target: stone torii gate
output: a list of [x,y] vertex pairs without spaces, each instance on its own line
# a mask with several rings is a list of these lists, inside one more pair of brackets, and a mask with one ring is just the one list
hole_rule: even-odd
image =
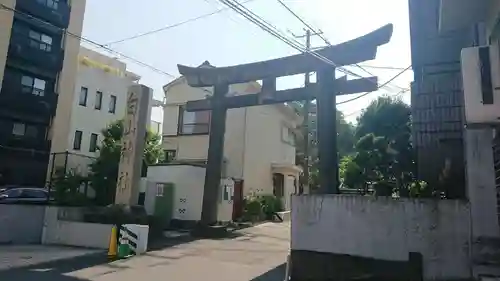
[[[355,80],[335,79],[335,67],[307,53],[272,60],[226,67],[206,68],[196,68],[178,65],[178,71],[187,78],[187,83],[193,87],[214,87],[213,96],[203,100],[191,101],[186,104],[186,111],[193,111],[212,110],[210,125],[208,156],[204,187],[203,204],[201,218],[201,225],[208,226],[217,222],[217,198],[221,175],[226,118],[227,109],[288,102],[296,100],[317,99],[319,164],[320,192],[325,193],[339,193],[336,120],[336,95],[342,95],[373,91],[378,88],[376,77]],[[378,47],[389,42],[394,27],[390,24],[361,37],[336,45],[326,47],[315,52],[335,63],[337,67],[354,64],[375,59]],[[317,82],[307,87],[278,91],[276,89],[276,79],[280,77],[300,74],[310,72],[317,72]],[[229,85],[248,82],[263,80],[261,93],[227,97]]]

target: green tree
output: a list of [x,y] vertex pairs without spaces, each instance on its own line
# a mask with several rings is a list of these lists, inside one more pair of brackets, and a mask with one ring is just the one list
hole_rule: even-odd
[[[122,119],[111,124],[106,128],[102,130],[103,139],[99,148],[99,156],[90,166],[91,169],[90,178],[91,183],[96,192],[96,200],[98,205],[108,205],[113,203],[115,194],[118,175],[119,163],[121,155],[121,151],[124,123]],[[161,137],[148,130],[145,137],[145,144],[142,169],[143,177],[147,169],[147,166],[158,162],[163,156],[163,151],[160,145]]]
[[[348,169],[344,172],[344,184],[352,188],[359,188],[360,182],[364,182],[362,188],[366,189],[370,186],[381,191],[380,193],[389,194],[391,190],[396,191],[402,196],[409,196],[411,187],[415,180],[415,163],[413,149],[411,143],[411,107],[399,99],[388,97],[380,97],[368,105],[359,118],[354,136],[356,141],[354,157],[343,160],[349,162],[344,166]],[[358,178],[354,175],[361,170]],[[424,194],[421,190],[418,194]]]

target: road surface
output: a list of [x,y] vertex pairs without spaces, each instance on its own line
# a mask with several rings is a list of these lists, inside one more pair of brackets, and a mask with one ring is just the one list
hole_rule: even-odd
[[44,263],[21,268],[9,269],[0,271],[0,280],[7,280],[26,281],[30,280],[45,281],[121,281],[164,280],[187,281],[203,280],[232,281],[274,281],[283,280],[285,272],[285,263],[289,247],[289,223],[269,223],[241,230],[235,238],[216,240],[197,240],[150,252],[144,255],[121,261],[107,263],[102,253],[89,255],[68,260]]

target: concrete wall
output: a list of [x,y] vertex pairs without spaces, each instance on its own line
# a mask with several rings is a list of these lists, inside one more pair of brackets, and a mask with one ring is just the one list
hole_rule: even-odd
[[42,244],[54,244],[61,245],[82,247],[104,249],[108,249],[112,225],[91,223],[87,223],[64,220],[60,220],[59,217],[65,212],[64,208],[54,207],[46,207],[45,212],[45,220],[41,240]]
[[291,250],[303,250],[336,254],[342,254],[393,261],[407,261],[409,252],[420,252],[423,256],[423,263],[424,279],[429,280],[468,278],[471,276],[470,255],[470,243],[471,233],[470,212],[468,204],[457,200],[394,200],[390,198],[376,198],[357,196],[339,196],[327,195],[323,196],[292,196],[292,205]]
[[0,244],[6,243],[21,244],[37,244],[41,242],[41,237],[44,220],[44,206],[22,205],[14,205],[0,204]]

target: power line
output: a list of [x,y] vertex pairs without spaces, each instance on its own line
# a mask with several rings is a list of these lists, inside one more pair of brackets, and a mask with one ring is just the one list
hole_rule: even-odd
[[361,64],[359,65],[365,68],[383,69],[390,70],[402,70],[406,68],[401,67],[385,66],[368,65],[365,65]]
[[[300,43],[298,47],[292,40],[291,40],[282,35],[277,31],[271,29],[268,25],[264,24],[254,17],[260,18],[260,17],[244,6],[235,0],[236,5],[229,0],[219,0],[224,4],[230,7],[235,11],[246,18],[253,23],[257,25],[262,29],[284,42],[302,52],[306,52],[330,64],[336,67],[336,64],[314,52],[301,48]],[[379,86],[379,88],[385,86],[393,81],[402,74],[412,67],[411,65],[401,71],[391,79]],[[365,96],[372,92],[368,92],[354,98],[338,103],[338,105],[350,102]],[[241,8],[237,7],[240,6]]]
[[130,56],[117,51],[105,46],[105,45],[98,43],[94,41],[68,31],[68,30],[59,27],[48,22],[46,22],[38,18],[2,4],[0,4],[2,8],[22,15],[28,17],[46,25],[49,25],[59,30],[68,35],[95,46],[103,49],[109,52],[119,56],[125,59],[127,59],[137,64],[150,69],[157,73],[162,74],[168,76],[172,78],[177,78],[176,76],[153,66],[143,62]]
[[[348,114],[344,114],[344,117],[349,117],[357,114],[363,111],[366,108],[361,108],[363,109],[357,110]],[[407,89],[403,89],[403,90],[394,95],[394,98],[396,98],[409,91],[411,90],[408,87]]]
[[[321,38],[328,46],[332,45],[329,41],[323,34],[320,29],[319,31],[321,32],[318,32],[300,16],[296,13],[287,5],[282,1],[284,0],[277,0],[281,5],[282,6],[296,18],[302,23],[310,30]],[[374,74],[367,70],[362,66],[358,64],[354,64],[355,66],[359,68],[366,73],[371,76],[375,76]],[[397,88],[402,89],[401,87],[397,86],[396,85]]]
[[[230,10],[229,6],[224,8],[218,9],[213,11],[213,12],[205,14],[176,23],[160,28],[148,31],[141,33],[128,37],[118,40],[109,42],[103,45],[107,46],[120,43],[121,43],[150,35],[154,34],[171,29],[177,27],[181,26],[185,24],[193,22],[201,19],[206,18],[211,16],[225,11]],[[243,3],[247,3],[255,0],[248,0],[243,2]]]
[[[411,65],[401,71],[396,75],[392,78],[390,79],[380,86],[381,87],[382,87],[390,83],[396,79],[398,77],[411,68]],[[367,92],[358,96],[342,102],[336,103],[336,105],[344,104],[358,99],[363,97],[373,92],[372,90],[371,92]],[[405,88],[404,90],[406,90]]]
[[255,24],[265,31],[269,33],[295,49],[303,53],[307,53],[337,68],[340,72],[362,78],[366,78],[358,74],[348,70],[342,67],[339,67],[333,62],[327,58],[315,52],[305,49],[300,43],[293,39],[288,38],[284,36],[282,31],[279,30],[275,27],[249,9],[247,8],[237,1],[225,0],[218,0],[232,9],[236,12],[244,17],[248,20]]

